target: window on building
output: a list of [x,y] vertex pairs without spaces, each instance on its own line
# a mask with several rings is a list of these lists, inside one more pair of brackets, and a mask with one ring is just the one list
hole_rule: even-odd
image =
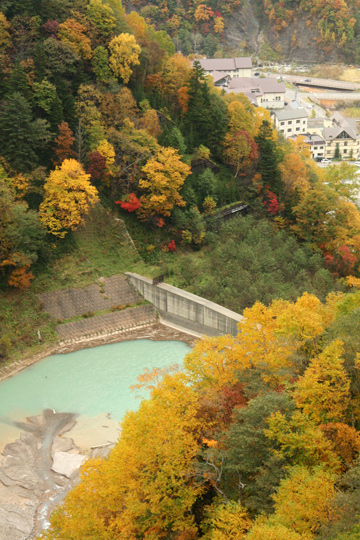
[[292,120],[288,120],[288,125],[291,125],[292,124]]
[[276,96],[275,99],[276,101],[280,101],[281,99],[281,97],[280,96]]
[[347,146],[348,143],[346,142],[344,142],[344,146]]
[[281,129],[280,132],[283,133],[286,131],[283,129]]
[[306,120],[303,120],[303,124],[307,123],[306,122]]
[[284,125],[286,123],[283,121],[279,123],[281,124],[279,125]]
[[289,127],[287,131],[290,132],[293,130],[290,128]]
[[296,131],[300,131],[300,127],[296,127]]
[[344,149],[343,152],[344,154],[347,153],[347,149]]
[[300,122],[300,120],[296,120],[296,123],[299,124]]

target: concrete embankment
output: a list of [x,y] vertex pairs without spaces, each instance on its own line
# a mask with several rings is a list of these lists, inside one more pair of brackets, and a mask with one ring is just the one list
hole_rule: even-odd
[[158,284],[154,284],[152,279],[147,278],[135,273],[126,273],[127,277],[145,299],[152,303],[155,306],[165,323],[169,323],[189,331],[211,336],[215,336],[227,334],[237,335],[238,331],[238,323],[244,320],[242,316],[215,303],[183,290],[163,282]]

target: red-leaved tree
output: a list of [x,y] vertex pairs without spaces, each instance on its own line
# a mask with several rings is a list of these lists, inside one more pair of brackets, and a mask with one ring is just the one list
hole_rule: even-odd
[[141,204],[141,203],[137,197],[134,193],[130,193],[126,199],[127,200],[120,201],[122,200],[116,201],[116,204],[119,204],[121,208],[128,211],[129,212],[133,212],[140,208]]

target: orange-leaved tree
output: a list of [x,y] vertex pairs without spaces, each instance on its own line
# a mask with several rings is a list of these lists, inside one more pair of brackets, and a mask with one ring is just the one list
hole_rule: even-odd
[[151,158],[142,169],[147,177],[139,180],[139,187],[147,192],[140,200],[142,205],[139,212],[143,219],[147,219],[151,217],[165,216],[169,216],[174,206],[185,206],[185,202],[181,196],[179,191],[191,170],[188,164],[181,161],[181,157],[176,149],[161,147],[155,157]]
[[82,223],[83,217],[98,200],[97,190],[90,182],[90,175],[86,174],[81,164],[73,159],[65,159],[61,166],[51,172],[44,186],[45,192],[45,198],[40,207],[40,219],[51,233],[61,238],[65,236],[68,230],[74,230]]
[[54,165],[60,165],[66,159],[74,158],[76,154],[73,148],[73,145],[75,141],[74,135],[67,122],[62,122],[58,127],[59,132],[57,138],[55,139],[56,147],[54,148],[54,152],[57,158],[58,159],[53,160]]
[[78,54],[82,59],[87,60],[91,59],[92,53],[91,46],[91,42],[90,38],[86,35],[87,27],[83,25],[79,22],[73,18],[69,18],[61,24],[59,26],[58,37],[59,35],[60,40],[70,46],[76,54]]

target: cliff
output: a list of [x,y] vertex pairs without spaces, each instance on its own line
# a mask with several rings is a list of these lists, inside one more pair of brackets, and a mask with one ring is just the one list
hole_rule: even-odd
[[262,60],[273,60],[278,59],[314,63],[345,61],[347,50],[340,46],[338,42],[324,42],[320,33],[317,18],[309,24],[308,14],[304,13],[299,15],[284,28],[279,31],[269,21],[260,7],[250,0],[243,0],[241,7],[236,10],[228,20],[224,35],[224,39],[227,46],[232,49],[241,48],[246,44],[246,50]]

